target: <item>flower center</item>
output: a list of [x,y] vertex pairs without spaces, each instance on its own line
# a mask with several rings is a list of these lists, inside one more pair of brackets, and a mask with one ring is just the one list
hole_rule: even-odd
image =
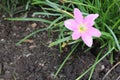
[[82,25],[80,24],[79,28],[79,32],[83,32],[82,33],[86,31],[88,29],[84,26],[86,25]]

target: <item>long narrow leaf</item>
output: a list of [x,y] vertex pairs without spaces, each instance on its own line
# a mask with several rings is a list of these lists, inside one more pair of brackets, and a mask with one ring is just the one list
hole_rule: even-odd
[[51,21],[43,19],[37,18],[7,18],[4,20],[8,20],[17,21],[39,21],[47,23],[51,23]]

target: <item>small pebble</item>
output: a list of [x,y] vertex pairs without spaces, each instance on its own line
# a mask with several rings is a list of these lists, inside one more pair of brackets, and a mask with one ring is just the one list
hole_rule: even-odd
[[7,16],[3,15],[1,16],[4,18]]
[[6,40],[2,39],[1,39],[2,42]]
[[29,31],[32,30],[28,27],[27,26],[26,31]]
[[23,56],[28,57],[33,54],[23,54]]
[[41,18],[41,15],[37,16],[40,18]]
[[103,65],[101,65],[101,70],[104,70],[105,68],[105,66]]
[[43,67],[44,65],[44,63],[38,63],[40,64],[38,65]]

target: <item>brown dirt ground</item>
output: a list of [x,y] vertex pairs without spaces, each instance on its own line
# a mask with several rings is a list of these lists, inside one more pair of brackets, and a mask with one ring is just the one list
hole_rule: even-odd
[[[79,46],[77,51],[71,56],[63,68],[58,75],[56,79],[53,78],[53,75],[56,71],[69,52],[70,48],[67,48],[68,51],[63,51],[63,53],[60,53],[58,48],[56,47],[49,48],[48,45],[51,41],[55,40],[52,35],[50,36],[48,36],[48,32],[46,31],[41,32],[35,35],[25,42],[20,45],[21,46],[17,46],[14,44],[30,33],[36,30],[46,27],[46,24],[45,24],[41,22],[23,22],[7,21],[3,20],[3,15],[1,15],[0,20],[0,80],[75,80],[80,74],[91,66],[95,59],[97,57],[93,54],[92,53],[95,49],[91,52],[83,53],[83,51]],[[107,70],[108,72],[113,65],[110,64],[109,59],[110,58],[105,58],[103,61],[98,64],[91,80],[102,80],[103,76],[106,74]],[[111,71],[107,76],[105,79],[106,80],[116,80],[120,75],[120,65],[119,65]],[[120,59],[120,53],[114,53],[116,54],[115,59],[115,63],[117,63]],[[88,78],[89,74],[87,74],[80,80],[88,80]],[[34,25],[32,24],[34,23],[38,24],[35,27],[30,25]],[[98,52],[97,51],[97,48],[96,50],[94,53]]]

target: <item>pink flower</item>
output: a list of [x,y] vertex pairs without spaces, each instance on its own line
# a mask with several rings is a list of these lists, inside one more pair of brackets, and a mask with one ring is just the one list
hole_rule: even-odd
[[85,17],[82,16],[82,14],[79,9],[75,8],[74,11],[74,19],[69,19],[64,22],[65,27],[74,32],[72,34],[72,39],[75,40],[79,39],[81,37],[84,43],[89,47],[91,47],[93,43],[93,38],[92,40],[93,35],[95,37],[100,37],[101,36],[101,32],[97,29],[93,27],[94,23],[94,20],[100,15],[96,14],[90,14]]

